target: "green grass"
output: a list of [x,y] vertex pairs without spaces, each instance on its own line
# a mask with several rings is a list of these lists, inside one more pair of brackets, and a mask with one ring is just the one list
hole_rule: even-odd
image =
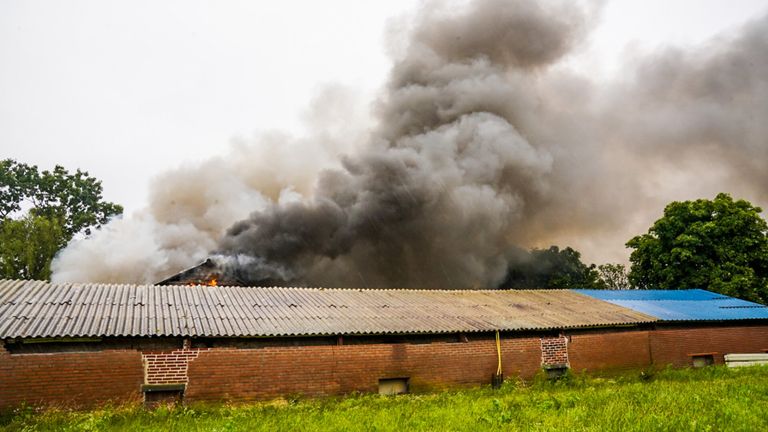
[[90,411],[48,410],[44,412],[25,407],[0,417],[0,428],[11,431],[91,431],[114,430],[200,431],[315,431],[319,430],[364,431],[408,430],[443,431],[512,430],[535,431],[753,431],[768,430],[768,367],[728,369],[721,366],[695,370],[667,370],[605,378],[571,375],[557,382],[549,382],[539,379],[532,383],[507,382],[500,390],[484,388],[429,394],[396,396],[356,395],[341,398],[284,400],[244,405],[196,405],[160,408],[149,410],[136,406],[106,407]]

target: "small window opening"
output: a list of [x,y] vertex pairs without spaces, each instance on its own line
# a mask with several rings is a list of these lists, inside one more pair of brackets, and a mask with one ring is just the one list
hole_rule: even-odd
[[409,378],[397,378],[379,379],[379,383],[378,390],[379,394],[386,395],[391,395],[404,394],[408,393],[409,389]]
[[184,384],[164,384],[160,385],[145,385],[141,387],[144,394],[144,402],[146,407],[156,407],[161,405],[178,404],[182,402],[185,386]]
[[714,359],[713,355],[709,354],[705,354],[703,355],[692,355],[692,366],[695,368],[699,368],[714,365]]
[[552,380],[557,380],[563,377],[567,374],[568,370],[568,365],[549,365],[544,367],[545,372],[547,379]]

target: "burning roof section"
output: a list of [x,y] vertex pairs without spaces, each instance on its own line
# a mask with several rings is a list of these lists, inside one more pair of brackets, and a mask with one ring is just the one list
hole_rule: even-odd
[[654,317],[568,290],[467,291],[463,290],[380,290],[301,288],[267,288],[211,286],[177,286],[81,284],[52,284],[43,282],[0,280],[0,338],[69,337],[140,337],[155,336],[226,337],[444,333],[556,329],[640,324],[656,321]]
[[213,255],[200,264],[180,272],[161,281],[155,283],[155,285],[194,285],[223,286],[261,286],[284,285],[288,279],[285,275],[267,272],[263,272],[259,260],[240,256],[231,257],[218,255]]
[[194,267],[187,269],[157,283],[156,285],[201,285],[216,286],[220,285],[233,286],[244,286],[243,282],[233,274],[225,274],[219,266],[210,257],[203,262]]

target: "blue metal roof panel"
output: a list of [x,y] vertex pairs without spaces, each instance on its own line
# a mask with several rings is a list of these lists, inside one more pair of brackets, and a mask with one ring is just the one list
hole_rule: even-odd
[[687,300],[691,301],[702,300],[729,299],[733,299],[732,297],[700,289],[664,290],[607,290],[579,289],[575,291],[603,300]]
[[755,303],[699,289],[689,290],[574,290],[577,292],[649,315],[653,316],[663,321],[716,321],[737,320],[768,319],[768,307]]

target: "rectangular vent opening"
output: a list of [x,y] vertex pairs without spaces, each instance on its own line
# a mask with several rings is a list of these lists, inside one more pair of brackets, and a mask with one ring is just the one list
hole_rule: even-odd
[[552,380],[557,380],[564,377],[568,372],[568,365],[545,365],[544,368],[547,379]]
[[702,355],[692,355],[692,366],[695,368],[700,368],[713,365],[714,363],[714,356],[711,354],[706,354]]
[[142,386],[142,391],[144,394],[144,400],[145,406],[152,408],[162,405],[178,404],[182,402],[185,388],[185,384],[166,384],[148,385],[146,384]]
[[390,395],[405,394],[409,392],[409,378],[405,377],[403,378],[393,378],[379,379],[378,393],[382,395]]

